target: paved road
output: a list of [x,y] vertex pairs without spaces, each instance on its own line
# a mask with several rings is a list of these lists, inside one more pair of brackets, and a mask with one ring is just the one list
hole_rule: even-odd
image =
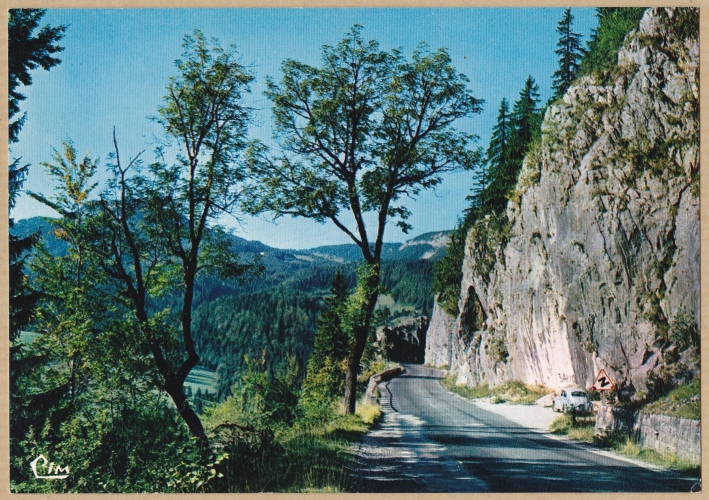
[[648,469],[613,457],[588,445],[569,443],[526,428],[454,396],[442,387],[438,371],[414,365],[408,365],[403,375],[380,385],[382,407],[385,414],[377,427],[364,438],[359,449],[359,465],[355,489],[362,492],[665,492],[671,491],[688,492],[695,481],[669,472]]

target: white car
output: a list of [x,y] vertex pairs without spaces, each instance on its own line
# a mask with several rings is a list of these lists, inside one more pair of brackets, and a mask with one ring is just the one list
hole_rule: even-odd
[[565,412],[574,410],[579,413],[592,413],[592,403],[589,401],[587,392],[583,389],[579,388],[567,388],[562,391],[560,396],[556,396],[553,400],[552,409],[556,412]]

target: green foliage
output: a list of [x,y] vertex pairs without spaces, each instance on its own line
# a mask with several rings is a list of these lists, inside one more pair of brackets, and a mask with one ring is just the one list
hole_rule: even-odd
[[613,8],[603,7],[597,9],[598,26],[593,32],[586,51],[579,68],[579,74],[592,74],[601,75],[608,72],[616,65],[618,51],[622,46],[626,36],[630,31],[636,29],[646,9],[637,7],[629,8]]
[[[11,233],[8,238],[9,279],[8,284],[9,306],[9,321],[8,330],[10,357],[9,389],[10,397],[10,447],[12,456],[19,453],[19,441],[24,435],[29,417],[21,408],[23,404],[20,389],[21,379],[39,363],[24,351],[19,340],[20,331],[27,327],[40,296],[33,290],[25,273],[26,259],[38,239],[36,232],[20,237]],[[26,98],[19,90],[21,86],[28,86],[32,84],[31,71],[40,67],[46,71],[60,63],[59,59],[52,56],[63,49],[55,44],[63,37],[66,26],[39,26],[46,10],[36,9],[9,9],[8,14],[8,113],[9,144],[18,143],[20,131],[26,120],[26,113],[19,118],[20,102]],[[8,163],[8,208],[11,213],[26,177],[29,165],[21,165],[21,158],[16,158]],[[11,465],[11,478],[17,478],[18,469]],[[15,222],[11,216],[8,222],[10,230],[14,227]]]
[[256,293],[222,297],[200,307],[194,312],[195,341],[204,366],[217,370],[219,378],[219,393],[221,397],[227,396],[240,373],[246,368],[245,357],[261,360],[264,350],[269,370],[281,369],[286,365],[289,357],[295,358],[303,369],[312,348],[318,312],[321,308],[318,297],[284,287],[280,287],[273,290],[266,290]]
[[[331,220],[354,240],[368,260],[377,252],[383,234],[378,228],[374,239],[369,237],[360,218],[363,212],[379,212],[384,218],[378,223],[381,230],[388,219],[393,219],[406,233],[409,214],[404,207],[392,205],[403,196],[413,196],[440,183],[442,174],[464,168],[473,168],[480,153],[466,149],[473,136],[456,132],[451,125],[456,119],[481,112],[482,101],[475,99],[467,88],[467,78],[453,69],[449,55],[443,48],[431,54],[421,48],[414,52],[409,62],[397,51],[383,52],[375,41],[365,42],[361,35],[362,28],[356,25],[336,47],[323,47],[323,66],[318,68],[287,59],[282,66],[283,76],[281,84],[269,79],[267,95],[272,102],[277,136],[285,151],[291,152],[295,158],[269,158],[263,145],[252,146],[250,167],[257,180],[249,206],[252,212],[270,211],[278,215],[290,214],[322,220]],[[338,219],[342,210],[351,211],[358,223],[357,230],[351,231]],[[405,131],[417,131],[412,137]],[[343,90],[355,89],[352,95]]]
[[486,163],[474,192],[468,199],[471,204],[451,235],[446,254],[434,267],[433,291],[438,294],[438,302],[449,315],[457,316],[466,239],[471,231],[476,232],[471,238],[478,276],[487,276],[495,263],[497,247],[506,244],[509,227],[505,211],[509,200],[513,194],[524,158],[532,141],[538,136],[541,122],[541,114],[537,107],[539,100],[538,87],[531,76],[526,80],[511,113],[506,98],[501,101],[497,119],[486,155]]
[[[158,483],[157,478],[167,460],[157,454],[159,449],[178,445],[183,428],[175,427],[175,413],[167,408],[161,394],[154,393],[155,376],[134,320],[129,314],[122,299],[113,295],[96,255],[89,251],[93,222],[92,180],[97,162],[87,156],[79,163],[74,146],[67,142],[61,154],[55,151],[54,162],[44,165],[59,181],[53,198],[35,197],[64,215],[56,224],[55,235],[66,243],[66,252],[60,256],[51,255],[40,245],[31,263],[35,286],[42,298],[36,311],[33,326],[37,334],[31,344],[23,347],[17,364],[24,370],[13,394],[13,445],[11,456],[13,488],[19,491],[36,491],[38,484],[29,477],[28,460],[51,450],[53,461],[69,465],[74,472],[66,481],[50,487],[70,491],[152,491]],[[157,468],[146,471],[143,460],[150,460]]]
[[[266,95],[272,101],[277,140],[283,154],[275,159],[262,143],[254,143],[249,150],[249,170],[253,180],[245,206],[251,213],[270,212],[276,216],[291,215],[332,222],[358,245],[364,259],[373,271],[368,283],[358,283],[364,292],[361,305],[353,309],[351,317],[358,317],[348,362],[346,388],[347,412],[354,412],[356,376],[367,342],[378,297],[379,274],[386,225],[392,221],[405,233],[411,229],[409,211],[400,201],[439,185],[445,174],[474,167],[480,159],[481,153],[468,147],[475,137],[455,130],[453,124],[456,120],[482,112],[482,101],[475,98],[467,87],[469,79],[455,70],[449,53],[444,48],[431,53],[421,44],[408,61],[399,50],[382,51],[376,41],[366,42],[361,36],[362,26],[354,26],[336,46],[323,46],[321,67],[317,67],[287,59],[282,65],[283,76],[280,83],[268,78]],[[364,223],[367,212],[376,215],[374,231]],[[353,228],[343,221],[343,213],[353,218]]]
[[[333,399],[334,395],[304,387],[303,392],[298,393],[299,379],[294,362],[289,370],[270,375],[263,359],[259,363],[249,362],[249,369],[233,389],[234,395],[224,402],[207,409],[205,420],[218,462],[214,466],[214,480],[207,485],[207,491],[241,492],[278,491],[300,492],[307,491],[348,491],[351,487],[350,471],[356,458],[352,453],[352,446],[378,417],[379,409],[370,405],[359,405],[356,415],[339,416]],[[321,407],[319,412],[312,413],[319,400]],[[310,398],[310,404],[302,405],[305,397]],[[330,358],[326,357],[321,368],[326,367]],[[317,373],[310,372],[307,377],[318,377]]]
[[663,396],[639,408],[639,411],[652,414],[661,414],[675,417],[698,420],[701,415],[700,377],[695,376],[690,383],[683,384],[672,389]]
[[213,428],[220,424],[250,425],[258,429],[267,429],[278,430],[292,426],[299,414],[297,403],[301,383],[300,368],[292,357],[285,367],[270,373],[266,366],[265,354],[260,360],[253,360],[245,357],[246,366],[239,379],[231,389],[232,395],[222,404],[206,408],[205,412],[207,425]]
[[506,177],[505,180],[512,184],[508,189],[513,187],[524,157],[533,138],[540,133],[541,121],[543,117],[537,106],[539,102],[539,97],[538,86],[532,77],[528,76],[521,91],[517,100],[515,101],[512,112],[512,117],[511,151],[512,161],[516,163],[516,171],[513,176]]
[[578,74],[580,61],[584,53],[583,49],[580,44],[581,35],[572,30],[573,18],[570,9],[566,9],[562,18],[558,24],[557,31],[560,36],[555,53],[559,56],[559,69],[553,74],[553,85],[554,95],[552,99],[558,98],[564,95],[564,94]]
[[71,416],[62,421],[56,429],[50,423],[38,428],[32,428],[23,442],[23,454],[12,457],[18,469],[29,471],[28,461],[42,453],[49,455],[54,463],[70,465],[70,476],[64,481],[37,481],[29,474],[12,482],[12,490],[19,492],[38,492],[45,491],[64,492],[148,492],[195,491],[194,488],[178,488],[170,480],[171,470],[187,462],[195,469],[201,462],[199,448],[190,440],[185,427],[181,427],[179,418],[174,411],[168,408],[164,397],[143,392],[141,396],[125,391],[103,389],[102,397],[91,401],[85,398],[74,409]]
[[497,260],[497,253],[499,248],[504,248],[511,235],[511,225],[505,212],[498,214],[493,214],[480,221],[471,228],[471,240],[475,243],[471,249],[471,253],[474,259],[474,263],[473,268],[478,276],[482,276],[487,283],[487,276],[492,270]]
[[484,213],[504,210],[507,203],[507,194],[516,179],[516,174],[519,168],[518,160],[515,156],[514,145],[513,141],[518,134],[514,130],[513,117],[510,113],[507,101],[504,97],[501,102],[496,122],[486,154],[486,167],[483,173],[482,185],[477,197],[471,197],[471,201],[475,204],[470,208],[480,210]]
[[669,323],[669,328],[665,331],[660,330],[661,338],[675,345],[678,350],[684,350],[688,348],[694,348],[698,350],[700,345],[700,332],[698,319],[694,317],[689,313],[684,305],[680,305],[677,312]]
[[466,239],[469,228],[465,222],[460,222],[451,233],[446,253],[443,258],[434,265],[432,289],[438,293],[437,302],[444,310],[448,314],[455,317],[459,314],[458,304],[460,297],[460,288],[463,275],[462,268],[462,264],[464,257]]
[[508,351],[505,339],[504,334],[501,335],[497,334],[490,337],[488,341],[489,356],[497,363],[502,363],[506,362],[509,356],[509,351]]
[[306,417],[312,420],[327,418],[331,415],[333,406],[338,396],[342,394],[344,388],[346,365],[346,360],[350,339],[350,332],[346,320],[346,312],[349,296],[344,276],[338,271],[333,279],[330,291],[331,295],[325,299],[325,305],[318,318],[318,325],[313,348],[308,363],[307,373],[303,386],[300,403]]
[[63,38],[67,25],[53,26],[45,25],[40,28],[41,21],[46,9],[9,9],[8,14],[8,71],[9,91],[8,96],[9,118],[9,135],[10,143],[17,142],[19,132],[25,122],[25,115],[18,119],[12,120],[20,110],[19,103],[26,98],[19,90],[20,86],[28,86],[32,84],[32,78],[30,72],[40,67],[45,70],[49,70],[61,62],[54,54],[63,51],[62,47],[55,44]]

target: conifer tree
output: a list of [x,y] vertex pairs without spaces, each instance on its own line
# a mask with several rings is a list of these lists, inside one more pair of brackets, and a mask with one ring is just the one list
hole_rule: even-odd
[[343,274],[338,270],[333,278],[330,290],[330,296],[324,299],[325,306],[318,318],[318,324],[315,336],[313,351],[309,361],[308,372],[312,369],[318,370],[323,366],[324,360],[328,357],[339,363],[347,356],[348,336],[343,323],[348,292],[346,280]]
[[[39,67],[48,70],[59,64],[60,60],[52,55],[64,50],[55,44],[61,40],[66,29],[65,25],[53,27],[48,25],[39,27],[41,20],[45,13],[44,9],[9,9],[8,21],[8,100],[9,144],[18,143],[20,131],[26,119],[26,113],[19,117],[20,102],[26,98],[19,90],[23,86],[32,85],[31,71]],[[10,341],[16,341],[20,332],[29,321],[37,296],[26,287],[25,280],[23,255],[33,246],[35,239],[34,235],[21,238],[10,234],[9,242],[10,278],[9,282],[10,300]],[[27,173],[28,165],[20,165],[21,158],[15,158],[8,165],[9,210],[13,209]],[[10,217],[8,227],[13,228],[14,222]]]
[[517,165],[517,170],[512,176],[512,172],[508,172],[508,178],[513,177],[512,182],[516,181],[516,175],[527,151],[529,145],[532,140],[539,131],[541,115],[537,107],[540,99],[538,86],[532,77],[528,76],[516,102],[514,104],[511,119],[512,129],[511,140],[510,157],[511,163]]
[[[506,192],[509,187],[509,176],[517,169],[512,163],[511,147],[512,143],[512,122],[507,99],[503,98],[500,104],[497,119],[486,154],[486,164],[479,196],[475,197],[480,199],[480,204],[494,210],[503,208],[506,203]],[[475,200],[471,198],[471,207],[475,207]]]
[[[61,62],[53,55],[64,49],[55,44],[63,38],[66,26],[39,26],[45,13],[44,9],[9,9],[8,14],[8,128],[10,145],[19,142],[19,133],[26,120],[26,113],[18,117],[21,101],[26,98],[19,90],[32,84],[31,71],[40,67],[47,71]],[[9,252],[9,324],[10,358],[10,407],[11,419],[10,440],[11,456],[18,456],[19,444],[26,430],[27,418],[22,413],[22,406],[27,403],[18,387],[21,377],[32,371],[39,361],[30,357],[23,349],[19,339],[20,333],[28,324],[40,295],[28,286],[25,271],[25,258],[29,250],[35,245],[37,238],[34,234],[23,237],[11,234],[8,238]],[[23,185],[29,166],[21,163],[21,158],[13,158],[8,165],[8,210],[12,212]],[[19,471],[14,461],[10,469],[12,479],[19,477]],[[8,222],[10,230],[14,225],[14,219],[10,216]],[[50,398],[43,397],[44,402]]]
[[506,98],[501,101],[497,119],[485,157],[485,167],[473,192],[468,198],[470,205],[464,212],[464,216],[451,234],[445,257],[435,264],[434,271],[433,290],[438,293],[437,301],[447,313],[454,316],[458,314],[458,301],[462,276],[461,267],[465,251],[465,243],[469,230],[479,221],[488,215],[507,217],[504,213],[510,191],[514,189],[521,166],[530,143],[540,132],[541,113],[537,106],[539,99],[538,87],[533,78],[529,75],[511,113]]
[[303,387],[300,404],[308,418],[324,418],[328,416],[333,402],[341,393],[344,388],[345,376],[345,367],[344,362],[347,358],[349,342],[349,334],[346,326],[347,302],[350,295],[344,275],[338,270],[333,278],[330,290],[331,295],[325,299],[325,307],[319,315],[313,350],[308,362],[307,372]]
[[581,35],[573,31],[572,27],[574,18],[567,7],[561,20],[558,24],[557,31],[560,36],[555,53],[559,56],[559,69],[554,73],[553,78],[554,99],[561,97],[568,89],[572,82],[578,74],[580,62],[583,56],[584,52],[580,42]]

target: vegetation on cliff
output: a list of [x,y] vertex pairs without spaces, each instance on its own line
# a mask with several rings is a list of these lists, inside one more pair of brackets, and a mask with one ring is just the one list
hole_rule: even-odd
[[[485,165],[469,198],[470,204],[453,231],[446,255],[435,267],[433,289],[438,296],[438,302],[449,315],[457,316],[466,240],[472,227],[478,222],[484,228],[477,241],[489,239],[493,250],[488,250],[480,260],[495,261],[494,249],[504,242],[504,228],[508,221],[505,213],[508,200],[513,196],[525,155],[533,148],[532,140],[541,141],[541,124],[545,109],[537,109],[538,99],[538,89],[531,76],[526,82],[510,114],[507,98],[501,101],[497,118],[485,157]],[[591,73],[606,74],[615,66],[617,55],[628,33],[636,28],[645,8],[597,8],[598,23],[585,50],[580,47],[577,34],[573,33],[573,17],[567,9],[559,25],[559,69],[555,74],[555,98],[560,98],[576,78]],[[484,220],[488,216],[494,220],[490,223]]]
[[[698,18],[696,9],[598,9],[599,24],[579,67],[579,74],[565,94],[548,104],[540,132],[527,144],[527,154],[506,197],[505,211],[459,227],[465,235],[452,239],[448,260],[438,264],[434,281],[440,307],[458,318],[458,332],[451,339],[451,368],[467,376],[471,385],[487,382],[494,386],[514,377],[559,388],[567,384],[590,384],[601,366],[607,370],[619,386],[619,400],[645,402],[660,398],[674,387],[688,384],[698,376],[698,310],[699,284],[696,270],[699,262],[698,219],[699,140],[698,111]],[[506,106],[502,106],[490,149],[498,145],[506,118]],[[488,169],[498,166],[500,154],[488,154]],[[474,194],[470,211],[478,210],[482,189]],[[465,314],[477,310],[471,325]],[[453,248],[454,241],[464,248]]]

